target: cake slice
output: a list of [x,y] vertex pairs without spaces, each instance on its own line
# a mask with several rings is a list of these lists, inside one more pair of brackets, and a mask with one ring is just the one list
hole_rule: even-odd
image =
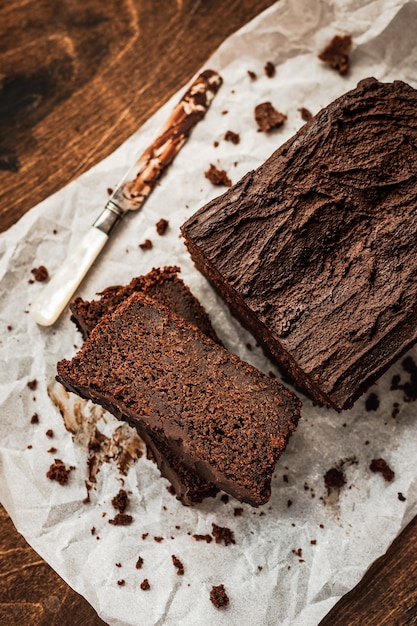
[[[218,343],[220,341],[212,326],[209,318],[205,310],[178,275],[180,268],[176,266],[167,266],[162,269],[154,268],[148,274],[133,278],[127,286],[111,286],[98,294],[100,299],[88,301],[78,297],[70,304],[71,318],[85,339],[103,316],[115,310],[117,306],[135,292],[145,293],[197,326],[208,336]],[[148,448],[162,475],[169,480],[178,499],[185,505],[192,505],[200,502],[207,497],[214,497],[218,492],[216,486],[201,479],[199,475],[186,467],[178,458],[174,456],[166,445],[157,444],[149,437],[148,442]]]
[[182,232],[191,256],[199,270],[213,283],[232,311],[252,332],[268,353],[315,402],[341,410],[351,407],[355,401],[396,359],[413,345],[417,338],[417,263],[415,251],[417,234],[417,91],[401,81],[383,84],[370,77],[321,111],[255,171],[251,171],[226,193],[204,206],[182,226]]
[[57,366],[57,379],[69,390],[102,405],[117,417],[128,421],[148,443],[165,446],[186,466],[206,481],[214,484],[239,500],[255,505],[263,504],[269,500],[271,478],[276,462],[285,448],[289,436],[295,430],[300,414],[300,403],[296,396],[273,379],[269,378],[205,336],[198,328],[143,294],[135,293],[117,307],[112,314],[103,317],[73,359],[60,361]]

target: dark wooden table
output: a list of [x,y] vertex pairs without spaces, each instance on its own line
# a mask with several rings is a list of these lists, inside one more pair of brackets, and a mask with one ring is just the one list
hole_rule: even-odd
[[[152,0],[40,0],[10,0],[0,4],[0,231],[5,230],[33,206],[104,158],[125,140],[181,86],[187,82],[225,38],[271,4],[273,0],[164,0],[157,3]],[[65,584],[58,576],[27,544],[14,528],[6,512],[0,506],[0,623],[9,626],[70,626],[103,624],[88,603]],[[322,626],[417,625],[417,517],[411,523],[383,556],[372,566],[359,585],[340,601],[322,622]]]

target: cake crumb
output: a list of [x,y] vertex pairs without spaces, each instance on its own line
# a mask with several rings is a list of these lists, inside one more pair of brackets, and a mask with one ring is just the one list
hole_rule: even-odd
[[60,485],[64,485],[68,482],[70,471],[76,468],[71,467],[67,468],[61,459],[55,459],[54,463],[51,465],[46,474],[47,478],[51,480],[57,481]]
[[117,513],[115,517],[112,519],[108,520],[109,524],[111,524],[117,526],[124,526],[129,525],[133,522],[133,518],[131,515],[124,513]]
[[403,492],[398,492],[398,499],[402,502],[406,501],[406,500],[405,496],[401,493]]
[[235,544],[234,534],[232,530],[227,527],[223,527],[219,526],[212,522],[212,534],[214,538],[216,543],[224,543],[225,547],[231,544]]
[[112,501],[111,502],[113,507],[121,513],[124,513],[127,507],[129,502],[129,498],[127,493],[124,489],[120,489],[117,495],[113,497]]
[[228,141],[236,145],[239,144],[240,140],[240,135],[237,133],[230,130],[227,130],[224,136],[224,140],[227,141]]
[[373,393],[370,393],[366,400],[365,405],[366,411],[376,411],[379,407],[379,403],[380,405],[379,399],[376,393],[372,392]]
[[275,109],[271,102],[267,102],[261,103],[256,106],[254,112],[254,116],[256,121],[258,125],[258,130],[264,132],[268,132],[279,127],[283,125],[287,118],[287,116]]
[[333,489],[340,489],[346,482],[344,474],[342,470],[336,467],[332,467],[325,473],[324,478],[325,485],[329,493]]
[[224,585],[220,584],[221,585],[213,586],[210,592],[210,599],[213,604],[216,608],[221,608],[226,607],[229,603],[229,598],[226,592]]
[[48,453],[52,454],[57,452],[57,448],[53,446],[51,447],[47,450],[47,454]]
[[213,541],[213,537],[209,534],[193,534],[192,537],[197,541],[206,541],[206,543],[210,543]]
[[249,77],[252,81],[257,79],[257,74],[252,70],[247,70],[247,73]]
[[52,429],[48,429],[45,433],[46,436],[50,438],[53,438],[54,434],[54,433]]
[[136,569],[141,569],[143,567],[144,559],[140,556],[139,556],[136,562],[136,566],[135,564]]
[[126,583],[124,579],[121,579],[117,581],[117,584],[120,586],[124,586]]
[[158,543],[162,543],[160,542],[164,541],[164,538],[160,536],[154,536],[154,541]]
[[227,504],[229,502],[229,498],[228,494],[222,494],[220,498],[223,503]]
[[241,507],[235,507],[234,510],[234,516],[237,517],[242,516],[244,509]]
[[38,382],[37,379],[33,379],[33,380],[27,382],[27,387],[31,390],[33,391],[36,390]]
[[141,582],[140,587],[143,590],[149,590],[151,588],[150,585],[150,584],[147,578],[146,578]]
[[38,424],[39,422],[39,417],[37,413],[35,412],[32,416],[30,422],[32,424]]
[[389,466],[387,462],[382,458],[372,460],[369,467],[371,471],[377,473],[381,473],[385,481],[390,482],[394,479],[395,473]]
[[270,61],[269,61],[265,64],[264,69],[265,73],[268,78],[272,78],[275,75],[276,71],[275,65]]
[[184,567],[182,563],[179,558],[175,556],[177,555],[171,555],[172,561],[174,566],[177,570],[177,575],[184,575]]
[[310,121],[313,117],[313,115],[308,109],[304,107],[300,107],[298,110],[300,113],[302,119],[306,122]]
[[320,60],[326,63],[331,67],[339,72],[340,75],[346,75],[349,69],[349,57],[352,41],[352,35],[335,35],[330,42],[318,56]]
[[143,243],[139,244],[139,247],[143,250],[145,251],[146,250],[152,249],[153,247],[152,241],[149,239],[145,239]]
[[163,218],[161,218],[156,224],[156,230],[158,234],[158,235],[163,236],[166,232],[169,226],[169,221]]
[[35,268],[31,269],[31,273],[33,274],[35,281],[42,282],[48,279],[49,275],[47,268],[43,265],[42,265],[37,268]]
[[208,170],[204,172],[205,177],[214,185],[219,186],[224,185],[222,186],[231,187],[232,183],[225,170],[221,170],[217,168],[214,164],[210,164],[210,166]]

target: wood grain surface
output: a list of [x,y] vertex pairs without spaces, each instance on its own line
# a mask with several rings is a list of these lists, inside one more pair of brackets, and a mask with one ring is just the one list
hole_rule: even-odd
[[[195,74],[225,38],[271,4],[273,0],[164,0],[160,2],[148,0],[10,0],[0,3],[0,231],[5,230],[34,205],[72,180],[113,151]],[[0,623],[9,626],[66,626],[103,624],[89,604],[71,589],[28,545],[16,531],[4,509],[0,507]],[[393,626],[417,624],[417,522],[415,518],[381,559],[372,566],[359,585],[339,601],[320,626]]]

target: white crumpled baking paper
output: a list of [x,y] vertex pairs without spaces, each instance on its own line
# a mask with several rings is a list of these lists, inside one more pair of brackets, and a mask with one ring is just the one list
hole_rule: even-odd
[[[314,407],[305,399],[302,419],[275,471],[271,502],[258,510],[231,500],[210,499],[193,508],[185,508],[169,492],[155,465],[144,457],[129,463],[125,477],[120,471],[120,455],[135,457],[139,443],[126,432],[121,434],[115,419],[86,405],[80,418],[78,400],[64,398],[60,413],[54,383],[56,361],[71,357],[81,340],[66,311],[54,328],[38,328],[28,312],[43,283],[30,283],[31,269],[45,264],[52,275],[69,251],[96,218],[107,198],[107,188],[115,186],[142,150],[151,142],[185,87],[108,159],[32,210],[0,238],[1,351],[0,368],[0,406],[1,500],[17,527],[34,549],[75,589],[91,603],[104,620],[113,625],[194,624],[316,625],[337,601],[359,581],[370,564],[382,553],[417,512],[416,404],[403,402],[403,391],[390,389],[392,376],[400,373],[403,383],[408,376],[399,362],[373,387],[381,402],[377,411],[365,411],[365,396],[351,410],[342,414]],[[402,79],[417,87],[417,2],[400,0],[280,1],[226,41],[206,65],[221,72],[224,82],[209,111],[141,211],[125,219],[78,293],[87,299],[110,284],[126,282],[158,265],[180,264],[183,278],[207,309],[215,327],[229,349],[269,373],[273,369],[191,263],[179,235],[179,227],[189,215],[220,192],[203,175],[211,162],[227,171],[233,182],[258,165],[301,126],[300,106],[315,112],[369,75],[384,80]],[[316,56],[335,34],[352,34],[351,72],[344,78],[320,62]],[[87,451],[92,419],[107,442],[89,500],[86,504]],[[258,132],[253,117],[253,106],[268,99],[289,117],[284,127],[267,135]],[[130,493],[131,526],[119,527],[108,523],[116,512],[110,502],[122,486]],[[191,535],[211,533],[213,522],[234,531],[235,545],[195,542]],[[343,465],[347,485],[328,495],[322,475],[338,463]],[[65,487],[45,478],[54,457],[74,468]],[[396,473],[390,484],[368,469],[371,460],[383,456]],[[216,609],[209,600],[210,587],[223,583],[231,600],[227,609]],[[169,220],[169,230],[163,238],[156,234],[155,223],[162,217]],[[227,129],[241,134],[238,146],[222,140]],[[184,563],[185,575],[178,576],[171,560],[173,553]],[[276,65],[276,75],[269,79],[262,70],[268,60]],[[153,240],[154,249],[144,252],[137,246],[146,238]],[[144,592],[139,585],[147,577],[152,588]],[[398,416],[392,417],[393,402],[399,402]],[[27,383],[37,379],[37,389],[30,390]],[[248,69],[257,73],[257,80],[249,80]],[[139,555],[143,558],[142,570],[135,567]],[[234,516],[235,507],[243,508],[242,515]],[[36,411],[40,424],[30,423]],[[52,428],[52,439],[44,433]]]

